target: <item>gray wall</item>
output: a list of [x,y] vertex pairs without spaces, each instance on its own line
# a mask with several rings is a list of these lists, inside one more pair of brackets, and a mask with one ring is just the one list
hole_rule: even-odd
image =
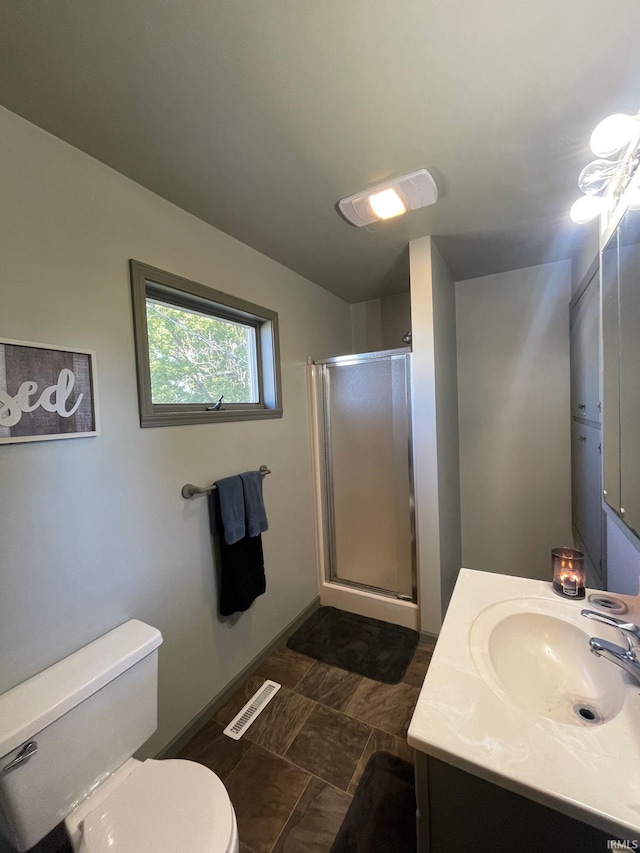
[[457,412],[454,286],[448,271],[431,238],[427,237],[410,242],[411,308],[413,332],[412,383],[413,411],[414,473],[417,548],[420,598],[421,630],[437,634],[460,563],[460,535],[458,435]]
[[446,611],[462,563],[461,544],[460,465],[459,446],[459,411],[458,404],[456,302],[455,285],[450,272],[433,241],[431,255],[433,299],[436,389],[436,414],[438,469],[438,484],[442,611]]
[[411,294],[407,292],[383,297],[351,305],[354,352],[370,352],[388,349],[393,349],[405,346],[402,339],[411,327]]
[[382,349],[391,349],[405,346],[402,339],[411,328],[411,301],[410,292],[384,296],[381,300],[381,323]]
[[[313,600],[317,593],[316,557],[305,356],[350,351],[350,306],[303,278],[207,225],[7,111],[0,109],[0,228],[2,283],[0,290],[0,337],[96,350],[102,433],[99,437],[0,446],[0,517],[2,521],[2,570],[0,576],[0,693],[131,617],[140,618],[161,629],[165,640],[160,652],[159,728],[146,751],[151,755],[170,741],[228,682]],[[284,416],[281,420],[145,429],[139,427],[128,272],[131,257],[278,311],[280,322]],[[218,618],[206,500],[184,501],[179,492],[185,482],[203,483],[266,463],[274,472],[264,481],[270,531],[263,536],[268,590],[244,615],[223,622]]]
[[462,530],[462,560],[465,567],[532,578],[549,579],[551,548],[572,542],[570,480],[569,332],[570,262],[560,262],[456,283]]

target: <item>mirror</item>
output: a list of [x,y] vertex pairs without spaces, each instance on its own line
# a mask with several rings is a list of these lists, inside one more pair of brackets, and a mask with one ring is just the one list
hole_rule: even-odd
[[602,279],[603,391],[603,466],[605,501],[636,534],[640,534],[640,210],[629,208],[603,250],[601,263]]

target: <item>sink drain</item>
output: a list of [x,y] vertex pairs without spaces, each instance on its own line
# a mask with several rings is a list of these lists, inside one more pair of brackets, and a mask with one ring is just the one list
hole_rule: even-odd
[[573,707],[574,713],[587,723],[596,724],[603,722],[603,718],[598,710],[591,706],[583,703],[579,703]]

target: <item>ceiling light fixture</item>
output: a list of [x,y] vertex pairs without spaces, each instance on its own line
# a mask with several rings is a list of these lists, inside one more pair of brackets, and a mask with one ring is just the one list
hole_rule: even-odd
[[410,173],[381,183],[367,190],[352,195],[339,201],[338,208],[347,221],[358,227],[368,225],[377,221],[393,218],[406,212],[433,204],[438,200],[437,186],[433,177],[427,169],[423,168]]
[[405,204],[394,188],[389,188],[380,192],[369,195],[369,205],[374,214],[380,219],[388,219],[405,213],[407,209]]
[[[591,149],[598,158],[590,163],[581,171],[578,181],[579,189],[586,195],[577,200],[571,207],[570,216],[576,224],[585,224],[606,210],[620,196],[635,172],[640,160],[640,114],[635,116],[615,114],[600,122],[593,131],[590,140]],[[615,159],[606,159],[618,154],[623,149],[623,153]]]

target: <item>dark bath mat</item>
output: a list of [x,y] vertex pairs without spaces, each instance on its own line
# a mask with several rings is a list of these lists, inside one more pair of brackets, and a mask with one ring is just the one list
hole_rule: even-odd
[[417,848],[416,835],[416,804],[413,765],[389,753],[380,751],[373,754],[367,764],[341,827],[329,853],[415,853]]
[[411,629],[328,607],[321,607],[290,637],[286,644],[288,648],[326,663],[387,684],[396,684],[401,680],[414,654],[418,641],[418,633]]

